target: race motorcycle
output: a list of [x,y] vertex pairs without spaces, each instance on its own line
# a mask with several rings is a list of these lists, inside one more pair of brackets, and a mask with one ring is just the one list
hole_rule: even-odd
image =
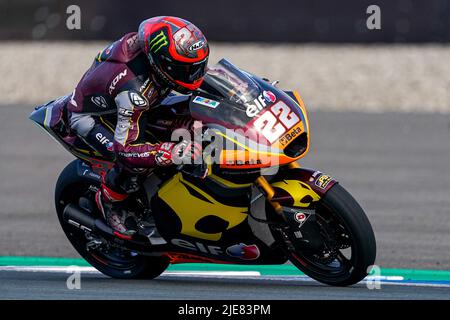
[[[373,230],[363,210],[351,195],[332,177],[319,171],[300,167],[296,162],[308,153],[310,139],[309,124],[304,104],[298,92],[281,90],[273,83],[238,68],[223,58],[216,66],[210,68],[200,89],[190,95],[171,95],[149,112],[156,114],[148,124],[147,132],[149,141],[169,141],[174,125],[185,129],[197,121],[202,121],[201,133],[212,132],[226,141],[221,148],[219,158],[225,160],[209,164],[207,178],[198,178],[191,166],[152,169],[142,188],[127,199],[127,209],[134,213],[139,229],[133,237],[126,237],[116,232],[108,225],[95,205],[94,195],[100,187],[102,177],[113,165],[114,159],[106,159],[69,129],[66,111],[59,99],[35,108],[29,117],[77,158],[62,171],[56,184],[55,193],[56,212],[63,230],[74,247],[87,262],[104,274],[114,278],[156,278],[172,263],[208,263],[262,265],[284,264],[289,261],[306,275],[328,285],[345,286],[360,282],[368,273],[368,268],[375,262],[376,246]],[[252,148],[239,141],[238,130],[251,132],[251,138],[264,148]],[[109,114],[100,115],[100,119],[113,130],[116,119],[115,109]],[[275,163],[263,161],[270,154]],[[154,237],[155,226],[160,235]]]

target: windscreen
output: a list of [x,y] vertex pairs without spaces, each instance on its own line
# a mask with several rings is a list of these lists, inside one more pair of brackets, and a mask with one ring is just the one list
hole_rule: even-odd
[[250,102],[257,98],[260,93],[260,89],[253,79],[237,68],[224,58],[219,63],[214,66],[209,68],[205,77],[205,81],[222,95],[231,101],[238,104],[245,104]]
[[[213,67],[209,67],[201,88],[212,95],[210,99],[204,97],[193,95],[190,106],[192,116],[197,119],[212,123],[220,124],[228,128],[243,128],[253,119],[247,116],[247,110],[262,93],[263,88],[253,77],[236,67],[224,58]],[[213,99],[217,96],[217,100]]]

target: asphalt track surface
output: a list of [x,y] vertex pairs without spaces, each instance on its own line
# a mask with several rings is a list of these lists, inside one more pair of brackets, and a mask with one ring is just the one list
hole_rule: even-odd
[[387,300],[391,299],[400,300],[435,300],[450,299],[450,284],[442,285],[381,283],[379,289],[371,289],[363,282],[350,287],[330,287],[302,277],[268,276],[213,276],[186,274],[166,273],[153,280],[117,280],[108,278],[96,272],[80,272],[79,290],[72,286],[69,290],[67,284],[68,279],[73,273],[65,271],[25,271],[1,270],[0,275],[0,299],[50,299],[54,300],[73,299],[93,300],[98,299],[138,300],[142,299],[159,300],[328,300]]

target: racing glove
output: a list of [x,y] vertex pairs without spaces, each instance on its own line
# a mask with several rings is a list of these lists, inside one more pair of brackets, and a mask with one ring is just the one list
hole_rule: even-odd
[[174,164],[180,165],[185,164],[195,164],[201,162],[202,152],[201,145],[196,142],[191,142],[184,140],[181,142],[176,144],[172,142],[166,142],[161,144],[156,151],[155,159],[157,164],[161,166],[168,166]]
[[203,179],[208,175],[208,167],[201,161],[202,153],[201,145],[195,142],[184,141],[177,144],[170,142],[168,142],[161,144],[157,151],[155,158],[156,162],[161,166],[168,166],[174,164],[178,164],[178,170],[182,171],[187,174],[193,177]]

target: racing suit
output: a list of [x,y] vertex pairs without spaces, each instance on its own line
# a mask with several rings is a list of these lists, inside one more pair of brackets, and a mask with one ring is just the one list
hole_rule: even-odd
[[[67,105],[70,127],[87,143],[107,158],[116,158],[115,166],[104,177],[102,187],[103,196],[109,201],[118,202],[124,200],[131,193],[137,191],[148,169],[157,165],[165,165],[170,164],[170,153],[157,151],[170,143],[154,144],[144,141],[145,128],[149,109],[167,96],[170,90],[166,88],[159,87],[154,80],[148,59],[137,42],[137,33],[129,33],[100,52],[91,66],[84,75],[76,87]],[[117,122],[114,129],[104,120],[103,116],[117,113]]]

